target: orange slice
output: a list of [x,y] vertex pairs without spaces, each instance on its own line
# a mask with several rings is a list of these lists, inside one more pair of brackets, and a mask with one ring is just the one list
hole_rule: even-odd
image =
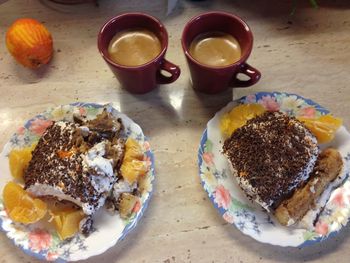
[[138,181],[139,177],[144,175],[147,173],[147,169],[146,164],[144,161],[136,160],[127,160],[129,161],[124,161],[122,165],[120,170],[123,177],[129,184],[133,184],[134,182]]
[[229,112],[223,115],[220,121],[220,129],[224,137],[228,137],[237,129],[241,127],[246,124],[247,121],[259,115],[263,114],[266,110],[262,105],[258,104],[243,104],[234,108]]
[[128,138],[125,144],[125,153],[122,165],[120,170],[122,176],[128,183],[132,184],[137,181],[138,181],[139,177],[146,174],[147,173],[147,169],[146,162],[142,161],[144,157],[144,154],[141,147],[138,142],[134,139],[130,138]]
[[72,237],[79,231],[79,224],[82,219],[83,219],[85,215],[81,209],[69,208],[65,208],[65,209],[53,211],[50,211],[51,217],[52,215],[54,225],[57,232],[59,236],[62,240]]
[[38,221],[44,217],[47,211],[47,205],[43,201],[39,199],[33,198],[19,185],[13,182],[8,182],[4,188],[3,193],[4,205],[7,211],[9,216],[13,221],[25,224],[29,224],[34,223]]
[[316,137],[318,141],[318,143],[326,143],[332,141],[335,135],[335,133],[342,124],[342,119],[334,117],[328,114],[327,115],[323,115],[317,118],[310,118],[298,117],[298,120],[304,123],[304,124]]
[[13,149],[9,154],[9,162],[11,174],[14,178],[18,179],[22,179],[25,171],[28,166],[30,161],[32,157],[32,152],[37,144],[33,144],[32,146],[23,148],[21,149]]
[[124,161],[128,161],[136,159],[139,160],[143,160],[143,157],[144,155],[140,145],[139,144],[135,139],[129,138],[128,138],[125,144],[125,152]]

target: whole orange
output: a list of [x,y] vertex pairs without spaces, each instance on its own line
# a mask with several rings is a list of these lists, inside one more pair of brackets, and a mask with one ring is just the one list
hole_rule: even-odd
[[6,37],[6,44],[9,51],[14,58],[21,64],[26,67],[33,68],[37,68],[42,65],[48,63],[52,57],[53,51],[53,42],[52,37],[50,33],[43,24],[34,19],[27,18],[23,18],[15,21],[10,27],[7,32]]

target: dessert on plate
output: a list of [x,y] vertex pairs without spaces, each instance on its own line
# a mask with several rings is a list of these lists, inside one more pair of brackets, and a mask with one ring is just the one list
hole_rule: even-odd
[[[102,113],[104,117],[98,116],[100,122],[90,121],[81,124],[65,122],[61,121],[55,122],[48,128],[40,139],[32,154],[32,158],[24,174],[25,186],[26,190],[36,196],[52,196],[72,202],[83,209],[85,215],[91,215],[103,205],[116,180],[117,180],[120,167],[124,154],[124,141],[120,138],[120,134],[123,128],[121,120],[115,120],[105,112]],[[106,123],[101,122],[105,116]]]
[[[20,157],[21,150],[14,150],[10,153],[10,167],[17,168],[20,160],[26,160],[27,164],[21,164],[23,174],[24,188],[12,183],[5,187],[4,194],[5,207],[9,209],[15,198],[19,206],[26,207],[21,210],[11,210],[10,217],[15,221],[26,224],[36,222],[42,219],[48,211],[49,222],[53,221],[54,225],[61,239],[71,238],[78,230],[87,236],[94,230],[93,219],[96,212],[104,206],[112,213],[119,213],[121,218],[127,218],[131,213],[136,205],[140,203],[140,177],[146,174],[148,169],[143,159],[144,155],[140,145],[134,140],[126,137],[122,120],[116,117],[106,108],[93,119],[87,119],[79,115],[73,115],[73,121],[55,121],[46,129],[33,149],[23,149],[22,154],[26,154],[26,158]],[[31,204],[39,201],[40,209],[40,216],[23,219],[23,213],[38,214],[37,206]],[[19,179],[21,171],[17,169],[15,177]],[[24,205],[23,199],[25,198],[30,205]],[[16,162],[12,160],[17,161],[17,165],[11,165]]]
[[[247,119],[232,129],[232,125],[227,123],[228,113],[222,120],[223,133],[229,134],[223,144],[222,150],[229,162],[233,176],[237,181],[240,187],[248,198],[256,202],[267,211],[273,214],[282,225],[290,226],[302,222],[304,217],[308,219],[305,225],[311,225],[316,219],[327,199],[324,195],[329,194],[328,188],[337,186],[342,181],[339,177],[343,164],[342,158],[337,150],[328,148],[321,151],[319,147],[319,134],[315,133],[310,125],[312,121],[308,120],[309,127],[301,120],[279,111],[270,112],[262,109],[261,105],[241,105],[241,110],[254,111],[249,114],[243,111]],[[234,109],[232,114],[236,116],[238,111]],[[323,206],[318,204],[322,201]]]

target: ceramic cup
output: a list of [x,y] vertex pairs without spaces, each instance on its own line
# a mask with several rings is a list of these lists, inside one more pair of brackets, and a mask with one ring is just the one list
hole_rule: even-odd
[[[192,85],[195,90],[206,93],[213,94],[221,92],[230,87],[247,87],[253,85],[260,79],[261,75],[259,71],[248,64],[246,62],[251,52],[253,44],[253,36],[251,31],[247,24],[240,18],[232,14],[224,12],[207,12],[199,15],[191,19],[186,25],[183,31],[182,38],[182,45],[187,61],[191,75]],[[241,48],[242,54],[241,58],[236,63],[220,67],[213,67],[202,64],[194,59],[189,53],[190,45],[196,36],[204,32],[221,31],[232,35],[239,43]],[[240,72],[250,78],[247,80],[241,80],[236,77]]]
[[[98,38],[98,48],[102,56],[120,83],[122,87],[132,93],[137,93],[139,94],[148,92],[155,88],[159,84],[166,84],[174,82],[180,76],[180,68],[165,59],[165,55],[168,47],[168,35],[164,25],[156,18],[143,13],[125,13],[112,18],[104,24],[99,33]],[[160,40],[162,49],[159,55],[147,63],[139,66],[126,66],[118,64],[111,60],[108,51],[108,47],[111,40],[115,35],[117,33],[124,30],[141,27],[147,29],[154,33]],[[161,71],[166,71],[171,75],[167,76],[163,75]]]

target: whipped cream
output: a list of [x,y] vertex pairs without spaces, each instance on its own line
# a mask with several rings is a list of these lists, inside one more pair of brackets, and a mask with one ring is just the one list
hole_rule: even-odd
[[89,173],[91,177],[91,183],[95,190],[100,193],[109,192],[111,189],[115,180],[113,169],[113,160],[104,157],[106,153],[106,141],[102,141],[94,146],[90,149],[82,156],[83,160],[83,166],[84,172]]
[[131,185],[126,181],[122,179],[121,179],[116,183],[114,184],[113,189],[113,198],[116,200],[118,200],[121,194],[124,193],[132,193],[135,188],[136,190],[137,186],[136,182]]
[[92,214],[99,208],[103,205],[103,203],[98,205],[98,207],[95,207],[88,203],[85,203],[80,200],[80,198],[74,198],[71,196],[66,194],[62,191],[60,187],[56,186],[52,186],[47,184],[36,183],[25,190],[36,196],[54,196],[59,200],[66,200],[71,202],[77,205],[82,208],[84,213],[88,215]]

